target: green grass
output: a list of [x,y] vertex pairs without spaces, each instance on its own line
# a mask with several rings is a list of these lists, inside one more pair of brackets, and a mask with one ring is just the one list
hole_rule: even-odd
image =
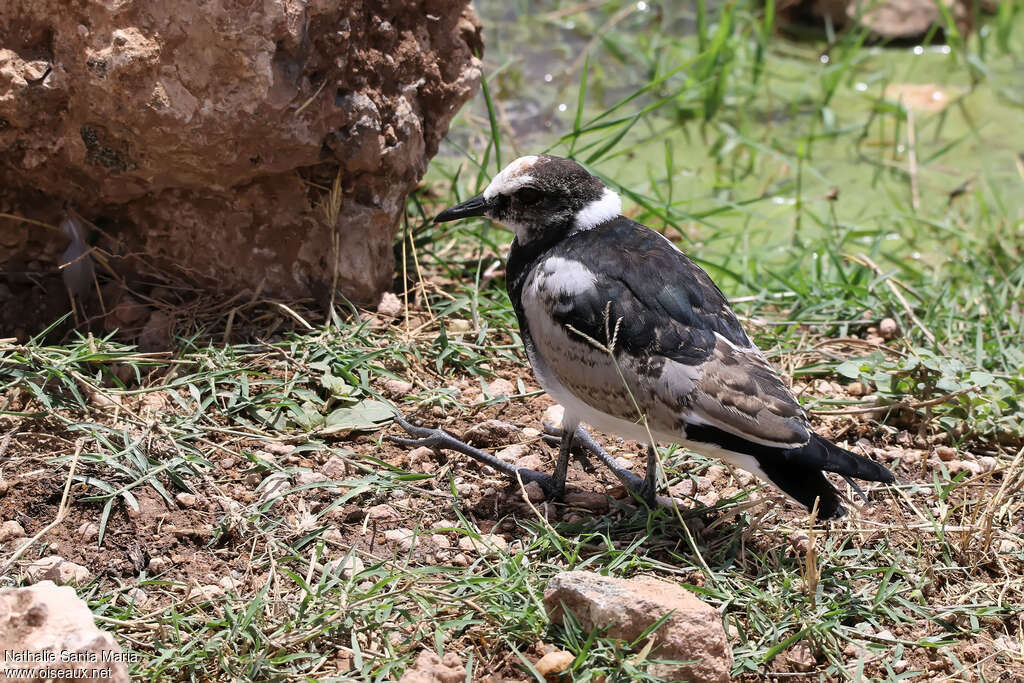
[[[977,33],[922,50],[867,44],[855,31],[820,42],[789,43],[775,32],[774,4],[696,4],[692,11],[614,2],[560,14],[521,4],[487,8],[486,90],[457,119],[422,188],[411,199],[394,249],[409,317],[392,323],[339,303],[331,315],[287,301],[295,316],[273,313],[273,332],[225,345],[225,320],[215,319],[168,354],[144,354],[112,337],[0,345],[0,430],[3,480],[41,471],[56,473],[20,513],[35,524],[29,535],[56,519],[67,479],[68,518],[11,564],[2,585],[16,585],[20,563],[43,554],[51,537],[69,560],[120,559],[140,550],[191,569],[140,566],[133,572],[101,571],[81,591],[101,624],[141,658],[132,671],[141,680],[395,680],[423,649],[460,654],[471,680],[499,670],[533,679],[537,640],[574,653],[572,680],[652,680],[643,646],[548,622],[541,602],[547,580],[561,570],[586,569],[616,576],[653,575],[687,587],[721,612],[734,651],[733,675],[752,681],[793,670],[787,657],[797,642],[811,646],[818,676],[836,679],[996,678],[993,672],[1022,670],[1021,656],[994,651],[994,638],[1024,636],[1024,527],[1020,526],[1024,436],[1022,312],[1024,221],[1020,78],[1024,13],[1009,2]],[[762,349],[794,379],[804,402],[833,432],[893,455],[900,481],[865,516],[817,529],[798,510],[729,472],[708,487],[714,462],[674,448],[663,453],[669,485],[721,493],[688,530],[673,514],[613,505],[608,515],[557,513],[549,520],[495,492],[495,478],[452,456],[418,468],[382,437],[392,409],[460,429],[492,416],[539,428],[539,419],[514,412],[536,399],[502,277],[509,232],[483,221],[432,225],[437,210],[475,193],[512,157],[541,150],[574,156],[622,192],[629,215],[669,235],[730,294]],[[936,82],[954,101],[941,113],[912,113],[885,95],[886,85]],[[972,476],[943,461],[914,458],[941,445],[992,458],[994,469]],[[496,531],[510,538],[505,550],[452,552],[431,544],[438,533],[452,545]],[[867,330],[887,316],[899,321],[902,335],[879,348],[864,343]],[[169,510],[172,532],[133,517],[155,497]],[[522,379],[514,397],[477,396],[496,375]],[[819,385],[856,381],[873,393],[869,400]],[[413,548],[379,540],[398,526],[415,533]],[[100,525],[100,537],[81,545],[75,531],[84,520]],[[308,477],[330,459],[345,472],[328,481]],[[381,503],[401,510],[400,520],[377,519],[366,512]],[[209,505],[182,511],[175,497],[189,491]],[[807,533],[815,553],[797,552],[789,539]],[[359,558],[354,572],[331,571],[329,563]],[[413,383],[402,397],[385,389],[395,378]],[[0,507],[30,485],[24,482],[0,498]],[[150,595],[141,605],[130,598],[137,586]]]

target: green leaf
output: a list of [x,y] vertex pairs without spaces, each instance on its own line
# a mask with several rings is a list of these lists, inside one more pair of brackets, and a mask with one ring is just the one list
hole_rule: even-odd
[[335,376],[328,371],[321,378],[321,385],[334,396],[340,398],[350,397],[354,392],[354,388],[342,379]]
[[334,433],[348,431],[376,430],[393,419],[395,415],[395,411],[389,404],[374,400],[364,400],[354,405],[333,410],[325,419],[326,433]]
[[851,379],[859,379],[861,374],[861,363],[856,360],[847,360],[836,367],[836,372],[842,376]]
[[969,382],[974,385],[979,387],[983,387],[987,386],[993,382],[995,378],[989,373],[978,371],[972,371],[969,376]]

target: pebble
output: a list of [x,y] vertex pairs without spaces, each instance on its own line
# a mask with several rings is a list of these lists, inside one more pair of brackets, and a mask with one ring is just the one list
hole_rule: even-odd
[[290,480],[287,474],[283,472],[275,472],[263,480],[259,500],[260,504],[265,504],[273,499],[276,503],[280,501],[280,496],[290,488]]
[[492,419],[476,424],[467,429],[463,435],[463,440],[472,445],[486,447],[518,441],[519,429],[510,423]]
[[533,503],[541,502],[545,499],[545,495],[540,485],[536,482],[531,481],[524,486],[529,501]]
[[508,545],[504,538],[490,534],[483,537],[479,540],[470,536],[462,536],[459,540],[458,545],[461,550],[466,551],[473,551],[479,554],[487,554],[498,551],[507,551]]
[[458,553],[452,557],[452,564],[456,566],[465,567],[469,566],[469,558],[463,553]]
[[529,454],[530,448],[527,444],[512,444],[496,452],[495,456],[503,461],[511,463],[515,462]]
[[935,453],[940,460],[948,462],[953,460],[957,455],[956,449],[948,446],[939,446],[935,448]]
[[26,537],[26,533],[21,524],[15,520],[9,520],[0,524],[0,542],[5,542],[11,539]]
[[899,335],[899,325],[893,318],[885,318],[879,323],[878,332],[881,337],[886,340],[891,340]]
[[564,497],[564,503],[571,506],[580,507],[595,513],[603,513],[607,511],[609,507],[608,498],[604,494],[592,492],[580,491],[575,491],[566,494]]
[[412,530],[405,528],[397,528],[385,531],[384,536],[387,541],[395,543],[398,548],[402,550],[408,550],[412,548],[415,534]]
[[326,568],[329,573],[339,573],[344,578],[351,578],[365,570],[365,566],[362,560],[354,555],[350,554],[343,557],[332,560],[327,563]]
[[403,308],[402,302],[393,292],[385,292],[382,296],[377,306],[377,313],[381,315],[393,318],[397,318],[402,314]]
[[524,427],[522,431],[523,436],[529,439],[534,439],[540,437],[542,433],[541,431],[533,427]]
[[570,652],[564,651],[556,651],[547,653],[539,660],[534,665],[538,673],[546,677],[551,676],[555,676],[567,670],[575,660],[575,656]]
[[379,522],[395,520],[400,517],[399,512],[391,506],[384,504],[378,504],[367,509],[366,514],[368,518]]
[[321,472],[318,472],[306,469],[302,469],[295,473],[295,481],[297,486],[308,485],[326,481],[329,479]]
[[955,476],[962,472],[967,472],[972,476],[977,475],[982,473],[982,466],[976,462],[968,460],[955,460],[947,463],[947,468],[951,476]]
[[999,468],[999,462],[997,458],[990,456],[983,456],[978,459],[978,464],[980,465],[983,472],[991,472]]
[[868,392],[867,388],[861,381],[854,381],[846,387],[846,391],[852,396],[856,397],[865,396]]
[[790,547],[799,555],[806,555],[810,548],[810,539],[807,533],[800,531],[795,531],[789,535],[788,540]]
[[99,533],[99,525],[94,522],[85,522],[79,526],[76,532],[77,537],[82,541],[90,541],[97,538]]
[[147,568],[151,572],[158,574],[164,572],[170,567],[171,563],[166,557],[158,556],[150,558]]
[[88,582],[91,577],[90,571],[85,567],[76,563],[68,561],[58,555],[51,555],[32,562],[26,568],[26,575],[34,582],[49,580],[59,585],[73,584],[82,585]]
[[235,465],[235,460],[232,456],[228,456],[221,459],[218,464],[221,469],[230,469]]
[[175,497],[175,499],[179,505],[186,508],[190,508],[195,506],[197,498],[194,494],[186,492],[180,492]]
[[564,416],[564,409],[561,405],[555,404],[546,409],[542,418],[542,422],[552,427],[560,429],[562,427]]
[[544,464],[543,458],[536,454],[529,454],[516,460],[514,463],[517,468],[527,469],[537,471],[542,471]]
[[502,396],[514,396],[517,392],[515,385],[507,379],[501,378],[497,378],[489,383],[487,392],[490,397],[494,398]]
[[333,543],[339,543],[343,542],[344,538],[340,531],[336,528],[332,527],[327,529],[321,534],[321,538],[326,542]]
[[261,443],[262,450],[274,455],[282,456],[286,456],[292,453],[295,449],[294,445],[273,441]]
[[148,600],[148,595],[141,587],[135,587],[125,592],[126,597],[134,604],[137,605],[144,603]]
[[412,393],[414,386],[411,382],[393,378],[388,378],[383,383],[384,393],[393,398],[402,398]]

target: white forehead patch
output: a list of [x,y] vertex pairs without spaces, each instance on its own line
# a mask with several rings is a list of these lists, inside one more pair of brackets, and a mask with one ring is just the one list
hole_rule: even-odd
[[489,200],[498,195],[509,195],[532,181],[533,177],[527,172],[535,165],[539,158],[535,155],[529,155],[518,158],[510,163],[494,177],[483,193],[484,198]]

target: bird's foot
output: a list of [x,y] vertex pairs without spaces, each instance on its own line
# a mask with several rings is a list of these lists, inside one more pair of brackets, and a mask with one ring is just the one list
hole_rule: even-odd
[[388,436],[389,441],[408,447],[417,447],[424,446],[437,450],[451,450],[468,456],[483,464],[487,465],[516,481],[522,481],[523,485],[533,482],[537,483],[547,498],[558,499],[564,494],[564,481],[559,487],[551,475],[525,468],[519,468],[460,440],[451,434],[439,428],[431,428],[413,424],[397,415],[395,420],[412,438]]

